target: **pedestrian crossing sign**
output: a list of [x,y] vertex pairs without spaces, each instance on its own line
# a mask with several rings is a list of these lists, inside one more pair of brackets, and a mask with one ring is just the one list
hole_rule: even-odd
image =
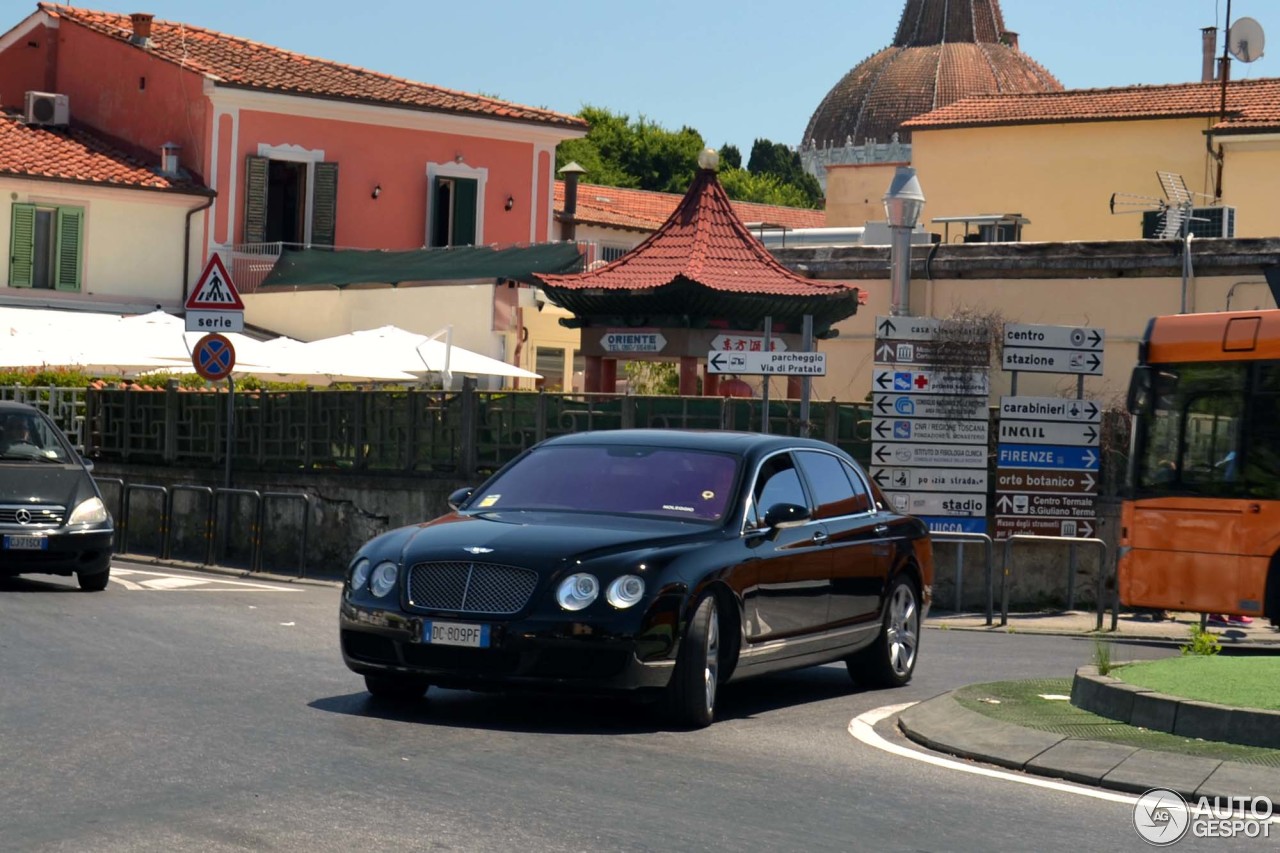
[[210,258],[200,278],[185,303],[185,308],[190,311],[245,311],[245,306],[218,254],[214,253]]

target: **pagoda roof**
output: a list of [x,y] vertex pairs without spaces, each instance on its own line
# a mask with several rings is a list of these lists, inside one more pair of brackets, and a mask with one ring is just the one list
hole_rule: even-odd
[[700,169],[684,198],[660,228],[620,259],[579,274],[537,276],[551,300],[589,323],[592,318],[606,318],[610,324],[620,317],[655,325],[672,325],[671,318],[680,318],[679,326],[703,326],[708,321],[728,321],[742,331],[759,327],[768,316],[796,330],[803,315],[812,315],[818,331],[855,313],[864,295],[848,283],[810,280],[783,266],[739,220],[713,169]]

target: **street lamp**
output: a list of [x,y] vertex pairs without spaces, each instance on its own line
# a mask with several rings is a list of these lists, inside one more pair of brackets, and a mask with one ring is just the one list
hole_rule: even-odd
[[891,232],[891,314],[896,316],[908,313],[909,307],[908,291],[909,287],[911,233],[919,221],[925,200],[913,167],[898,166],[889,189],[883,198],[886,214]]

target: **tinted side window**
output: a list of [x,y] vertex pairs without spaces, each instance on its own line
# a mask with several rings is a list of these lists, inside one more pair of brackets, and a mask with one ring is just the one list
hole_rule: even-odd
[[814,517],[820,519],[865,512],[870,504],[866,495],[860,488],[856,491],[845,464],[835,456],[814,451],[801,451],[796,453],[798,463],[813,492],[816,505]]
[[757,523],[763,523],[763,518],[768,509],[779,503],[789,503],[807,507],[808,503],[799,476],[790,455],[783,453],[771,457],[761,466],[754,490]]

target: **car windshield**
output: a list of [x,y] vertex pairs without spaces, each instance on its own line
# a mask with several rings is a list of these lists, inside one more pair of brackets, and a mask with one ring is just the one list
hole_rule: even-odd
[[39,415],[19,412],[0,415],[0,461],[46,461],[64,463],[70,461],[70,454],[57,434],[55,427]]
[[590,445],[586,446],[552,446],[535,449],[478,492],[467,508],[473,510],[550,510],[671,517],[701,521],[720,521],[728,508],[739,467],[737,457],[719,453],[664,447]]

